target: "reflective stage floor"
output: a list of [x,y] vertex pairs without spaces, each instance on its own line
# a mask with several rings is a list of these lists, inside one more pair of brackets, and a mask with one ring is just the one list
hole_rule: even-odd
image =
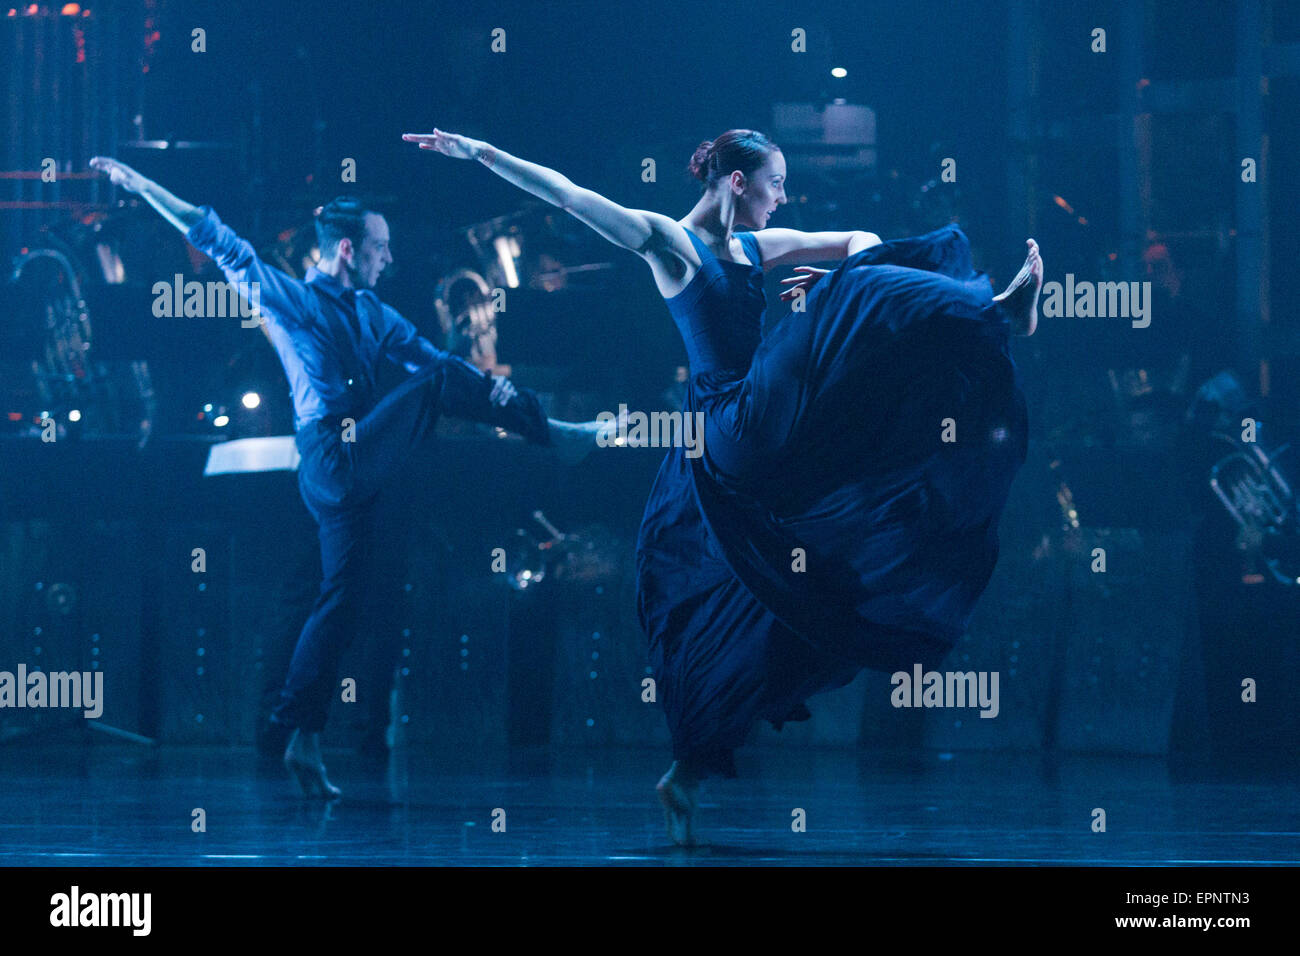
[[[66,743],[47,740],[0,746],[0,866],[303,865],[883,865],[1074,864],[1123,865],[1295,864],[1300,861],[1300,791],[1295,770],[1274,765],[1174,767],[1160,758],[1067,756],[1053,762],[1040,754],[966,753],[866,754],[757,748],[742,752],[740,780],[706,782],[698,824],[707,846],[686,851],[669,845],[652,787],[669,762],[666,754],[622,750],[523,754],[470,761],[468,755],[397,754],[386,767],[371,767],[349,753],[326,754],[332,779],[344,789],[344,800],[329,806],[304,802],[281,768],[260,764],[252,751],[217,748],[141,748],[115,742]],[[1106,832],[1093,832],[1094,808],[1106,810]]]

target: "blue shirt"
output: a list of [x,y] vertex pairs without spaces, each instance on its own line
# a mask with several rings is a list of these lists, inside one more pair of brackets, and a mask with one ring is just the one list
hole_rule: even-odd
[[195,248],[212,258],[231,283],[242,289],[257,282],[259,310],[289,382],[294,408],[296,429],[321,418],[364,415],[373,405],[380,360],[386,357],[413,373],[448,355],[418,334],[414,325],[389,306],[382,303],[372,291],[348,289],[337,280],[312,268],[301,281],[259,260],[250,244],[225,225],[210,207],[203,206],[203,218],[189,229],[185,237]]

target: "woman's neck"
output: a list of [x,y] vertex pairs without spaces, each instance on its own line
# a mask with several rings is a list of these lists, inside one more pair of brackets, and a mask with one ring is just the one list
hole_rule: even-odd
[[721,199],[707,193],[681,222],[698,235],[711,249],[725,251],[729,250],[734,222],[734,206],[730,201],[730,193]]

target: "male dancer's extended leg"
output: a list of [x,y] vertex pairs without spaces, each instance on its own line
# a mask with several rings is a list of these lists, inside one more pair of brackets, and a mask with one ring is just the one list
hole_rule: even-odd
[[349,446],[355,490],[369,495],[377,491],[416,447],[432,434],[438,418],[443,415],[487,423],[513,432],[538,445],[551,444],[548,421],[534,392],[520,388],[503,404],[497,404],[491,397],[496,381],[460,359],[449,355],[413,375],[390,393],[375,409],[356,423],[355,439]]
[[547,419],[536,394],[530,390],[511,386],[509,399],[493,399],[496,380],[463,360],[445,353],[442,358],[413,375],[394,390],[372,411],[356,424],[355,441],[348,445],[355,488],[369,493],[383,486],[399,464],[432,433],[438,417],[444,415],[488,424],[516,433],[532,443],[552,447],[562,460],[573,463],[595,447],[596,432],[609,427],[595,422],[572,423]]

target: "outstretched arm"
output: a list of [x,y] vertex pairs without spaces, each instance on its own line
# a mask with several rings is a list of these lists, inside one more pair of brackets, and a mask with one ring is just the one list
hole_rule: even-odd
[[809,233],[796,230],[773,228],[753,233],[758,243],[765,270],[779,266],[796,265],[796,275],[782,280],[782,285],[787,286],[780,294],[781,300],[789,302],[806,293],[830,270],[811,267],[805,263],[845,259],[861,251],[879,245],[882,241],[877,234],[863,231]]
[[312,310],[308,291],[302,283],[258,258],[251,245],[222,222],[211,209],[200,208],[182,200],[125,164],[109,157],[94,157],[89,165],[109,175],[112,182],[144,198],[154,209],[183,234],[190,243],[213,260],[243,297],[250,302],[255,312],[289,326],[304,324]]
[[880,243],[880,237],[873,233],[862,231],[829,232],[809,232],[780,228],[770,228],[757,231],[753,234],[758,243],[765,270],[790,265],[804,265],[821,261],[841,260]]
[[180,199],[153,181],[148,179],[127,165],[108,157],[94,157],[90,162],[91,167],[107,174],[113,184],[141,196],[159,213],[184,234],[204,216],[198,208]]
[[657,280],[663,275],[680,280],[683,262],[695,265],[697,257],[682,227],[669,217],[644,210],[628,209],[589,189],[579,187],[559,172],[521,159],[481,141],[435,129],[431,134],[403,134],[403,140],[418,143],[421,149],[435,150],[453,158],[477,160],[510,183],[573,215],[609,241],[646,259],[655,271]]

